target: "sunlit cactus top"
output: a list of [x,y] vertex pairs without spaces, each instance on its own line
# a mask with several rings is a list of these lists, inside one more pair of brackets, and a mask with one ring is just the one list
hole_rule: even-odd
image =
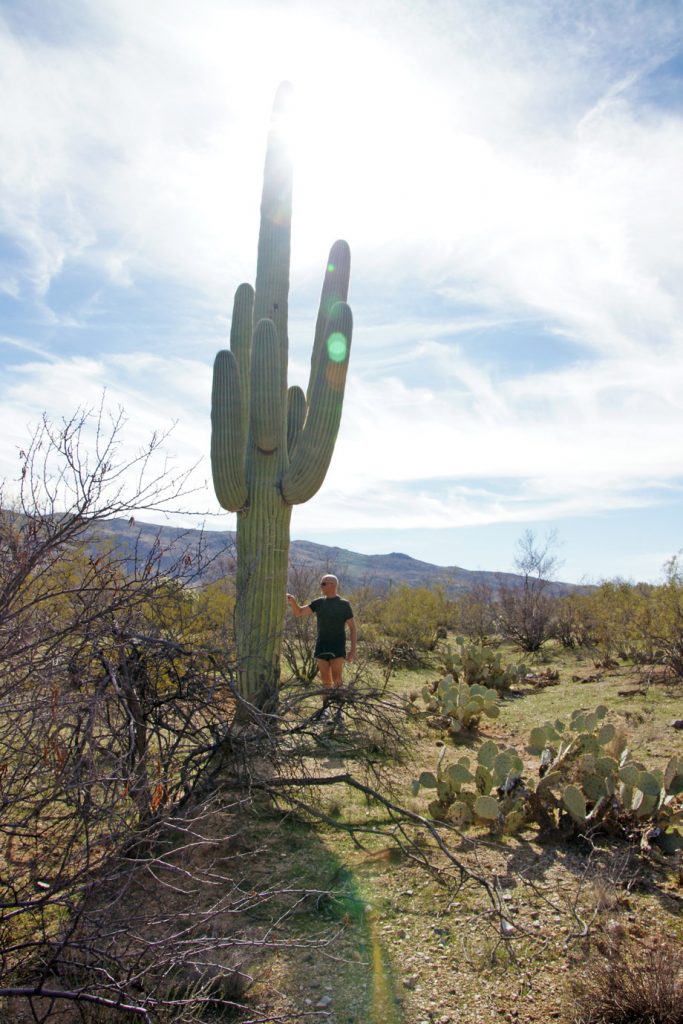
[[[286,83],[277,91],[265,164],[255,292],[248,283],[240,286],[235,297],[229,350],[220,351],[216,357],[212,402],[212,469],[216,493],[222,506],[237,513],[252,505],[255,476],[275,473],[282,498],[290,505],[308,500],[321,486],[331,459],[340,419],[352,334],[352,314],[346,302],[350,270],[350,255],[347,243],[339,240],[332,246],[326,266],[315,331],[309,382],[305,397],[300,387],[287,387],[288,332],[287,328],[292,196],[292,170],[285,125],[291,89]],[[273,457],[268,462],[253,458],[256,452]]]

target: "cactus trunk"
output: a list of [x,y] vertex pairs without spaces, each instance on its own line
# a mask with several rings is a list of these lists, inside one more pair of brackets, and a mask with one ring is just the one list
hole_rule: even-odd
[[266,484],[256,489],[254,505],[246,512],[239,514],[237,532],[237,599],[235,611],[235,622],[238,641],[240,693],[251,703],[262,710],[273,710],[277,703],[277,689],[279,681],[280,644],[283,622],[284,598],[287,582],[291,508],[283,502],[274,486]]
[[287,389],[287,320],[290,254],[292,174],[283,124],[290,87],[284,86],[276,97],[265,163],[255,293],[249,285],[241,285],[235,294],[229,351],[220,351],[215,359],[212,399],[211,464],[216,495],[224,508],[237,513],[237,581],[236,626],[240,694],[255,708],[272,710],[276,705],[289,550],[289,530],[292,505],[312,498],[321,485],[330,462],[340,421],[352,331],[351,311],[346,304],[350,267],[349,247],[341,240],[332,247],[325,274],[316,326],[307,396],[298,386]]

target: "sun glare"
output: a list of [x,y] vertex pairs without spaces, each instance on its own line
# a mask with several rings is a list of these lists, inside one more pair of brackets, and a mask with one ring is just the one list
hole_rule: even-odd
[[[345,29],[314,22],[308,26],[290,76],[293,86],[293,101],[287,118],[294,168],[293,259],[300,264],[313,264],[337,237],[347,238],[352,247],[365,239],[386,240],[401,235],[408,224],[423,214],[425,198],[421,183],[430,151],[438,140],[439,101],[428,82],[418,78],[414,70],[380,37],[371,33],[362,38]],[[344,75],[335,70],[344,67]]]
[[348,346],[347,338],[340,332],[333,332],[327,340],[327,348],[329,357],[332,362],[339,363],[343,362],[346,358]]

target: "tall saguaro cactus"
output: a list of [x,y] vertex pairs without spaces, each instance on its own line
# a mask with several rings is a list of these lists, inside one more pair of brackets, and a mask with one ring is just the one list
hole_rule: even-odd
[[339,240],[332,247],[326,268],[316,324],[307,394],[298,386],[287,387],[288,335],[287,331],[292,195],[292,169],[283,122],[291,87],[282,85],[276,97],[266,153],[255,288],[243,283],[237,290],[234,301],[229,350],[220,351],[215,358],[212,398],[211,460],[214,485],[219,502],[226,509],[237,513],[237,584],[236,623],[241,695],[260,708],[272,706],[277,690],[288,563],[291,506],[309,500],[320,489],[331,459],[340,422],[352,332],[352,312],[346,303],[350,271],[350,255],[347,243]]

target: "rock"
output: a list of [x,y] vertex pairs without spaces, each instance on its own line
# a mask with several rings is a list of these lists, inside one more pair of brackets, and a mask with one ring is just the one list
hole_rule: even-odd
[[329,1007],[333,1001],[331,995],[323,995],[317,1002],[315,1006],[316,1009],[325,1009]]
[[405,988],[411,991],[415,989],[418,981],[418,975],[410,975],[403,979],[403,984]]
[[671,726],[675,729],[683,730],[683,719],[675,719],[671,721]]

